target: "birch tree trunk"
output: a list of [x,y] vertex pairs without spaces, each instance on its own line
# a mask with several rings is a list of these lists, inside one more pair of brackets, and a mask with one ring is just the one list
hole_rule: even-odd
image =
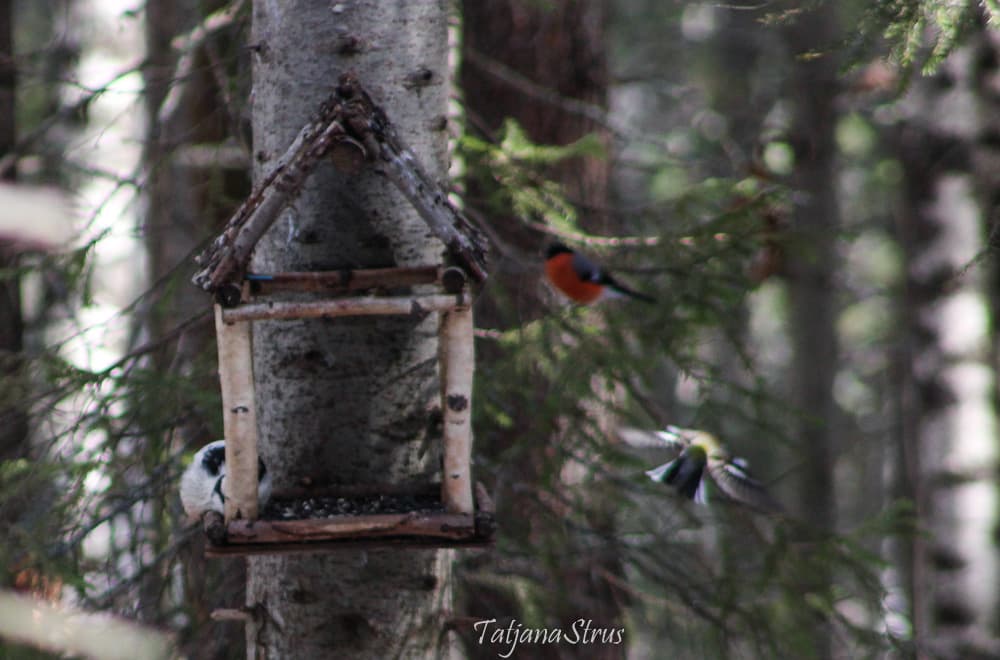
[[[440,454],[433,450],[421,458],[419,450],[432,425],[430,411],[439,391],[437,361],[437,314],[419,316],[259,322],[254,325],[254,357],[261,453],[273,475],[276,490],[311,483],[373,484],[432,477],[439,469]],[[434,177],[445,177],[447,140],[445,114],[449,87],[447,21],[449,4],[443,0],[386,3],[373,0],[327,3],[298,0],[280,3],[254,2],[252,48],[254,52],[252,106],[255,180],[266,173],[345,71],[353,71],[390,115],[398,130]],[[248,658],[424,658],[440,650],[443,610],[450,606],[451,551],[382,549],[341,551],[319,555],[275,555],[250,558],[246,602],[259,613],[247,632]],[[319,167],[297,199],[259,243],[251,267],[257,272],[426,265],[441,262],[442,247],[402,196],[384,179],[367,170],[355,175],[340,174],[331,167]]]
[[996,366],[989,364],[991,317],[982,270],[976,266],[991,219],[983,213],[990,208],[995,223],[996,151],[989,136],[995,135],[995,91],[980,86],[996,76],[996,35],[981,25],[968,39],[969,45],[953,53],[933,77],[916,80],[901,104],[905,113],[896,138],[903,175],[903,196],[897,223],[906,266],[906,288],[902,302],[906,331],[901,358],[902,395],[899,413],[902,468],[898,473],[898,490],[914,502],[925,533],[915,536],[901,554],[909,563],[904,573],[918,658],[997,657],[1000,647],[996,632],[998,563],[996,551],[997,497],[995,469],[997,459]]

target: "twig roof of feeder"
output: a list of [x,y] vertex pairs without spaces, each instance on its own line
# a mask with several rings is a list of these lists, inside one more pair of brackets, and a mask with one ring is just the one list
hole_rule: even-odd
[[229,220],[224,230],[195,260],[201,267],[191,279],[194,284],[213,293],[226,284],[233,284],[242,278],[254,247],[285,207],[301,190],[307,178],[321,160],[328,158],[341,170],[355,171],[368,164],[374,167],[401,191],[435,235],[443,242],[455,260],[478,282],[487,278],[486,264],[487,242],[485,237],[448,199],[448,191],[427,173],[415,155],[400,138],[384,110],[374,102],[353,74],[343,74],[335,91],[321,104],[316,117],[304,126],[271,171],[258,182],[250,194]]

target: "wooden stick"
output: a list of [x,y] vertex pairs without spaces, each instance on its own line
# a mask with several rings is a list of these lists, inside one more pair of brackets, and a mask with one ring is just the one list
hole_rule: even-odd
[[233,323],[225,320],[221,306],[215,304],[215,311],[219,369],[222,399],[225,441],[225,456],[226,472],[222,489],[225,496],[225,519],[227,523],[237,519],[255,520],[258,515],[258,471],[257,432],[252,365],[251,324],[246,322]]
[[475,485],[475,492],[476,496],[477,510],[484,513],[495,514],[496,510],[495,504],[485,486],[482,482],[477,481]]
[[318,301],[298,302],[275,302],[253,303],[222,310],[222,319],[228,323],[257,320],[328,318],[343,316],[388,315],[419,315],[434,311],[446,311],[467,303],[462,294],[397,297],[379,297],[345,298]]
[[213,291],[221,285],[234,279],[234,275],[244,268],[254,247],[266,231],[277,219],[280,212],[300,191],[309,175],[321,159],[330,152],[335,142],[343,142],[344,130],[339,121],[340,111],[334,94],[321,105],[319,116],[304,126],[271,171],[259,181],[250,194],[229,220],[223,232],[195,261],[203,267],[191,278],[194,284],[208,291]]
[[463,255],[462,263],[477,281],[484,281],[487,277],[485,261],[485,240],[481,235],[449,200],[447,192],[424,171],[413,153],[391,126],[387,126],[384,132],[378,137],[381,147],[379,156],[381,164],[380,171],[399,189],[429,227],[453,254]]
[[475,485],[475,493],[476,505],[475,522],[477,538],[486,541],[492,540],[497,530],[497,526],[495,513],[496,509],[494,501],[483,484],[477,481]]
[[300,542],[328,540],[410,536],[455,539],[472,538],[475,534],[474,519],[469,515],[438,513],[412,513],[378,514],[362,516],[337,516],[326,518],[280,521],[276,520],[260,520],[256,521],[234,520],[227,526],[227,540],[229,544]]
[[250,612],[243,609],[223,608],[216,608],[210,614],[210,618],[214,621],[235,621],[245,623],[252,621],[253,617]]
[[285,272],[269,274],[247,274],[252,293],[262,295],[282,291],[335,291],[340,292],[364,290],[385,287],[407,286],[436,283],[441,280],[442,270],[439,266],[423,266],[419,267],[306,272]]
[[469,307],[455,309],[443,315],[440,337],[443,393],[442,397],[444,453],[444,473],[442,481],[442,500],[447,511],[454,513],[472,514],[474,509],[470,462],[472,441],[471,422],[471,400],[474,366],[474,346],[472,312]]
[[448,190],[425,171],[416,156],[397,133],[384,110],[375,103],[353,74],[345,73],[339,78],[337,92],[344,105],[344,124],[355,138],[370,151],[369,157],[374,159],[379,170],[400,190],[432,231],[475,280],[482,282],[487,279],[486,264],[487,240],[475,227],[448,199]]

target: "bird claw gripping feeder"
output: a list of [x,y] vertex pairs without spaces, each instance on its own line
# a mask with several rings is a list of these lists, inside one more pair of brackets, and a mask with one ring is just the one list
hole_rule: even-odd
[[[446,192],[423,171],[413,153],[400,141],[384,112],[374,103],[352,75],[344,75],[334,93],[321,106],[317,117],[305,126],[270,174],[261,180],[218,237],[197,260],[201,267],[192,282],[213,294],[225,438],[226,492],[224,515],[211,511],[203,517],[210,555],[313,551],[351,544],[443,546],[479,545],[491,542],[495,528],[492,503],[481,484],[474,487],[471,474],[471,395],[474,365],[470,280],[485,280],[485,240],[447,199]],[[356,513],[277,519],[261,518],[258,503],[257,419],[253,377],[251,337],[253,321],[380,315],[409,315],[428,312],[440,313],[439,354],[443,424],[443,470],[439,492],[429,507],[427,487],[416,497],[396,498],[414,503],[414,510]],[[316,272],[246,273],[246,265],[255,246],[322,157],[353,171],[366,163],[372,164],[401,190],[459,265]],[[322,493],[325,498],[390,498],[396,494],[372,486],[348,485]],[[422,294],[380,295],[384,291],[420,285]],[[303,291],[315,295],[303,301]],[[304,492],[306,498],[321,494]]]

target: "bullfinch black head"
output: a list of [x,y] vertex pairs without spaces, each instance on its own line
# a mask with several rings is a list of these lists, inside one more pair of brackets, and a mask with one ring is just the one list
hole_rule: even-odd
[[561,254],[572,254],[572,250],[565,245],[559,242],[549,244],[545,253],[546,259],[550,259],[555,256]]

